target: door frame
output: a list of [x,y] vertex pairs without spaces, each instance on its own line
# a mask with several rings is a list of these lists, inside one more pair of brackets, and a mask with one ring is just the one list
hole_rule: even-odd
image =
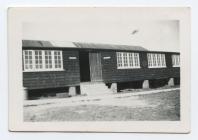
[[[79,51],[79,62],[80,76],[80,82],[91,82],[91,76],[90,73],[91,75],[90,70],[90,64],[89,60],[90,62],[89,55],[89,51],[85,50],[81,50],[83,51]],[[86,78],[83,76],[84,71],[83,73],[83,71],[86,69],[89,70],[86,75],[86,76],[90,76]],[[81,61],[84,61],[84,63],[88,63],[88,64],[84,70],[82,70],[83,68],[83,66],[81,66],[85,64],[80,64],[83,62]],[[81,58],[85,56],[82,56],[86,54],[87,56],[86,57],[88,58],[87,61],[82,60],[84,58]]]
[[[89,53],[89,58],[90,72],[90,81],[93,82],[99,82],[103,81],[102,72],[102,58],[101,60],[102,56],[101,58],[101,52],[91,51]],[[100,79],[93,79],[92,71],[93,73],[94,71],[92,69],[92,65],[91,67],[92,63],[91,64],[92,59],[90,58],[91,56],[91,54],[97,54],[97,57],[95,58],[99,59],[99,65],[95,65],[99,68],[100,75],[99,73],[100,77]]]

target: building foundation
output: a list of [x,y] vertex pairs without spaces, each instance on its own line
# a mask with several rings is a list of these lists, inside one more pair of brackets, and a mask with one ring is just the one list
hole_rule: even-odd
[[28,89],[25,87],[23,87],[23,98],[24,100],[28,100]]
[[168,82],[168,86],[174,86],[174,78],[170,78]]
[[112,83],[110,88],[113,93],[117,93],[117,83]]
[[149,87],[149,80],[144,80],[142,86],[143,89],[148,89]]
[[75,86],[71,86],[70,88],[69,86],[69,96],[75,96],[77,92],[76,91],[76,87]]

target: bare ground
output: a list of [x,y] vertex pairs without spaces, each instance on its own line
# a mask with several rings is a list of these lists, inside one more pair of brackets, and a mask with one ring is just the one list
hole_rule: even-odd
[[76,102],[68,104],[63,103],[57,104],[47,105],[24,106],[24,121],[30,121],[34,122],[41,121],[39,122],[48,121],[178,121],[180,118],[180,90],[173,90],[175,91],[164,92],[151,94],[131,96],[117,97],[104,99],[99,99]]

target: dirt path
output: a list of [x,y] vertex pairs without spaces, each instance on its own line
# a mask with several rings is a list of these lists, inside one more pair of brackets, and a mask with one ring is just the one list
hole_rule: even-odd
[[86,121],[93,121],[97,120],[101,121],[112,120],[110,121],[117,120],[179,120],[180,114],[180,105],[179,98],[180,90],[176,89],[167,91],[160,92],[156,92],[151,94],[142,94],[132,95],[128,94],[124,95],[108,96],[104,98],[85,98],[80,100],[74,99],[76,100],[69,101],[61,100],[61,102],[53,102],[44,104],[24,105],[24,120],[27,121]]
[[[105,94],[90,96],[79,96],[68,98],[51,99],[35,100],[28,100],[24,101],[24,107],[32,106],[36,106],[41,105],[50,107],[51,106],[63,106],[61,105],[65,106],[78,105],[86,103],[88,104],[92,102],[90,101],[101,101],[101,100],[105,102],[107,99],[107,104],[110,103],[114,103],[109,100],[113,100],[117,98],[126,98],[130,97],[133,98],[137,98],[137,95],[144,95],[158,93],[163,92],[167,92],[172,91],[179,90],[179,88],[173,88],[169,89],[163,89],[147,91],[133,92],[124,93],[112,94]],[[99,103],[101,102],[97,102],[95,103]],[[117,102],[118,104],[120,103],[118,102]],[[131,104],[132,103],[128,104],[131,105]],[[120,105],[122,105],[121,103]]]

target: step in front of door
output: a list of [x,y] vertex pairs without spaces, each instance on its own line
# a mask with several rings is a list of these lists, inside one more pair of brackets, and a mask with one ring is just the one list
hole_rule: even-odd
[[109,88],[105,85],[106,84],[101,82],[99,83],[95,83],[89,82],[91,83],[84,83],[80,84],[81,92],[81,94],[91,95],[106,94],[110,94],[112,93],[110,89],[107,89]]

